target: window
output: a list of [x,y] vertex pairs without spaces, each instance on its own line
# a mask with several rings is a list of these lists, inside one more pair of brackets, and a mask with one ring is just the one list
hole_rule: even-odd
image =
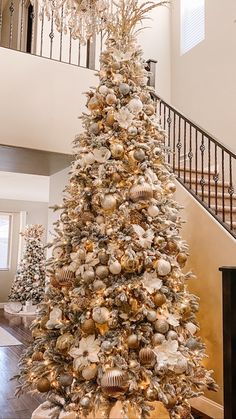
[[4,213],[0,213],[0,270],[8,270],[9,268],[10,256],[10,242],[11,232],[12,216],[9,214]]
[[191,49],[204,40],[205,36],[205,0],[181,0],[181,54],[184,54]]

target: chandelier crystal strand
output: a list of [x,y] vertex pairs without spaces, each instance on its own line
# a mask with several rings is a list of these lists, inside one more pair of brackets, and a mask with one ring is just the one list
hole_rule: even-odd
[[[78,39],[84,45],[88,39],[92,38],[93,35],[98,33],[105,28],[111,13],[113,0],[40,0],[41,10],[40,15],[42,19],[43,10],[49,20],[54,19],[57,30],[66,34],[70,32],[73,39]],[[64,8],[63,17],[61,14],[61,9]]]

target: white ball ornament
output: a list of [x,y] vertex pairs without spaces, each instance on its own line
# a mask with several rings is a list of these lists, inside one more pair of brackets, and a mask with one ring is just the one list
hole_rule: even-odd
[[133,126],[132,126],[128,128],[128,134],[132,136],[136,136],[138,132],[137,128]]
[[120,274],[122,268],[120,262],[119,264],[119,260],[118,262],[117,260],[113,262],[109,265],[109,269],[112,274],[116,275]]
[[146,316],[148,320],[148,321],[152,322],[156,321],[157,317],[157,315],[155,311],[153,310],[149,310],[151,311],[148,311]]
[[132,98],[134,99],[131,99],[128,105],[129,110],[134,114],[139,114],[137,113],[141,112],[142,108],[143,108],[143,104],[140,99],[136,98]]
[[156,268],[158,275],[163,276],[164,276],[168,275],[171,271],[171,266],[170,262],[164,259],[159,259],[157,262]]
[[181,374],[185,372],[188,366],[188,364],[187,360],[183,358],[183,359],[178,360],[176,365],[174,367],[174,372],[177,374]]
[[130,90],[130,86],[126,83],[121,83],[119,87],[119,91],[122,95],[126,95],[129,94]]
[[107,95],[109,90],[107,87],[108,86],[102,85],[101,85],[98,90],[99,90],[99,93],[103,95]]
[[91,124],[89,129],[90,133],[95,135],[99,134],[100,130],[98,123],[94,122],[96,123],[93,123]]
[[154,346],[162,344],[165,340],[165,336],[163,334],[159,333],[156,333],[153,335],[152,342]]
[[103,324],[107,322],[109,319],[110,314],[108,309],[104,307],[95,307],[93,310],[92,317],[95,322],[99,324]]
[[152,218],[156,217],[159,213],[160,212],[159,208],[155,205],[150,205],[147,209],[148,215],[152,217]]

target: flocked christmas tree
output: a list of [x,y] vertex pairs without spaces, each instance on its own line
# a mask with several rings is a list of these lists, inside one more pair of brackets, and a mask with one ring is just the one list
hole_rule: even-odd
[[42,241],[42,235],[44,230],[42,225],[28,225],[21,234],[25,241],[25,246],[22,258],[19,265],[10,291],[9,298],[9,302],[20,302],[24,304],[27,301],[31,301],[35,305],[39,304],[43,298],[45,289],[45,254]]
[[119,417],[130,417],[132,408],[134,418],[146,418],[153,406],[150,402],[157,401],[162,402],[169,412],[171,418],[191,418],[188,399],[198,396],[206,389],[215,390],[216,386],[213,379],[201,362],[205,355],[205,346],[197,334],[199,327],[194,314],[198,311],[199,299],[187,291],[186,282],[193,275],[182,271],[187,259],[187,245],[180,237],[181,220],[179,214],[180,205],[172,198],[176,188],[174,178],[165,163],[165,133],[159,124],[155,104],[150,96],[151,88],[147,86],[148,76],[142,54],[135,40],[135,26],[153,6],[147,3],[139,8],[137,0],[121,0],[110,24],[106,51],[102,53],[98,86],[87,93],[88,114],[83,114],[84,132],[74,141],[75,155],[60,217],[56,225],[56,237],[53,244],[53,255],[49,265],[50,284],[47,291],[39,319],[33,325],[34,342],[21,360],[20,391],[35,390],[46,394],[58,417],[60,410],[74,412],[70,417],[83,417],[88,415],[100,418],[109,418],[110,411],[119,399],[122,407]]

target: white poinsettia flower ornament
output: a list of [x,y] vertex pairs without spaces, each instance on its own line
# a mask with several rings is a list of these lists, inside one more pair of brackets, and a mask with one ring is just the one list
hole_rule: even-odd
[[154,236],[154,233],[151,228],[145,231],[142,227],[136,224],[135,224],[133,225],[132,225],[134,232],[137,234],[138,238],[138,242],[140,246],[146,249],[150,248],[151,247]]
[[131,59],[132,53],[133,52],[124,52],[117,49],[114,49],[111,55],[112,55],[112,56],[117,62],[128,61]]
[[115,119],[116,119],[119,124],[121,128],[128,129],[131,125],[134,118],[134,116],[126,107],[122,107],[119,111],[114,114]]
[[152,272],[145,272],[143,276],[143,280],[142,283],[144,287],[145,288],[146,288],[149,293],[152,294],[157,291],[162,287],[163,282],[157,276],[157,275],[156,271]]
[[86,366],[90,363],[95,363],[99,362],[98,354],[100,350],[100,343],[98,339],[95,339],[95,335],[91,335],[86,338],[83,338],[80,340],[79,347],[74,347],[70,349],[69,354],[74,360],[73,365],[75,370],[77,371]]
[[157,362],[161,364],[168,364],[169,366],[173,366],[177,364],[180,360],[184,360],[185,358],[184,357],[178,349],[178,341],[176,340],[167,340],[169,341],[165,341],[160,345],[159,345],[153,349],[156,355]]

